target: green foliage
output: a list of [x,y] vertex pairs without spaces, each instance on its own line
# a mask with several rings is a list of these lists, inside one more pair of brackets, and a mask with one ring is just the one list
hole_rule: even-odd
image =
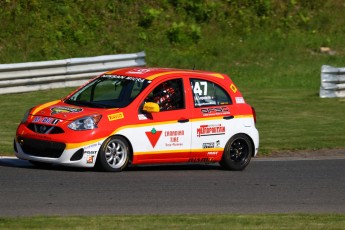
[[216,3],[218,2],[199,0],[190,1],[188,0],[170,0],[169,2],[178,10],[176,11],[182,12],[187,15],[190,18],[198,23],[209,22],[215,15],[216,10],[220,5]]
[[139,18],[139,25],[145,28],[147,28],[151,27],[154,21],[155,19],[156,21],[161,14],[162,13],[161,10],[158,10],[153,8],[149,8],[144,11],[144,15],[143,16]]
[[170,42],[173,43],[181,43],[187,41],[187,37],[185,33],[184,32],[185,25],[183,22],[179,23],[175,23],[175,21],[172,25],[172,26],[167,32],[167,36]]
[[44,1],[32,0],[1,0],[0,5],[0,63],[7,63],[59,59],[83,56],[92,56],[123,52],[126,53],[136,51],[143,48],[168,47],[175,49],[178,43],[178,49],[184,50],[196,47],[204,40],[209,39],[210,35],[231,37],[235,35],[246,36],[261,31],[267,31],[283,35],[292,31],[309,31],[316,34],[344,32],[342,13],[344,6],[341,0],[317,0],[313,1],[293,0],[217,0],[213,1],[205,0],[169,0],[153,2],[145,0],[130,1],[116,0],[84,1],[86,0],[68,1],[62,0],[58,1],[48,0]]
[[196,44],[201,38],[201,28],[198,26],[194,24],[187,26],[182,22],[180,23],[175,23],[175,21],[167,32],[167,37],[170,43],[175,44],[185,44],[183,45],[192,44]]

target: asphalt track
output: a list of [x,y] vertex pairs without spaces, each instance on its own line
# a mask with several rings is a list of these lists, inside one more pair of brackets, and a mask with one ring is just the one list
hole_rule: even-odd
[[75,215],[149,214],[202,214],[253,213],[257,214],[266,213],[345,213],[345,157],[327,157],[307,159],[297,158],[269,158],[265,159],[255,158],[243,172],[224,171],[217,165],[184,165],[133,167],[121,173],[107,173],[86,169],[80,169],[61,167],[55,167],[48,169],[40,169],[33,166],[28,162],[13,158],[0,157],[0,216]]

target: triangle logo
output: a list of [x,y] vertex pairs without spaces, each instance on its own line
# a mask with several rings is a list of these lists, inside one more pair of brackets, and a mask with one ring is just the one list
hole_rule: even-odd
[[158,141],[162,133],[162,131],[156,131],[155,127],[154,129],[153,127],[152,130],[148,132],[145,132],[145,133],[149,140],[153,148],[154,148]]

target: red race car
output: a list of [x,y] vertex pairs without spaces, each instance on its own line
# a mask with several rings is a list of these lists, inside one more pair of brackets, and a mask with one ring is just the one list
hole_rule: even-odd
[[18,158],[28,160],[36,165],[60,164],[69,166],[86,167],[98,166],[105,171],[121,171],[129,165],[192,162],[201,163],[219,162],[223,168],[233,170],[242,170],[249,164],[251,157],[257,155],[259,143],[259,135],[255,126],[256,118],[254,109],[246,103],[239,90],[227,75],[211,72],[188,70],[157,68],[139,68],[135,67],[109,71],[95,78],[75,91],[65,98],[39,105],[28,110],[17,129],[14,145],[15,154]]

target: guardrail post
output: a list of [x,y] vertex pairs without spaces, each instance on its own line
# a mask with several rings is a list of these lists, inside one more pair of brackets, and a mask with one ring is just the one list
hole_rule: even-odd
[[330,98],[341,97],[341,98],[345,97],[345,68],[338,68],[326,65],[323,65],[321,69],[321,78],[320,97],[323,98]]

